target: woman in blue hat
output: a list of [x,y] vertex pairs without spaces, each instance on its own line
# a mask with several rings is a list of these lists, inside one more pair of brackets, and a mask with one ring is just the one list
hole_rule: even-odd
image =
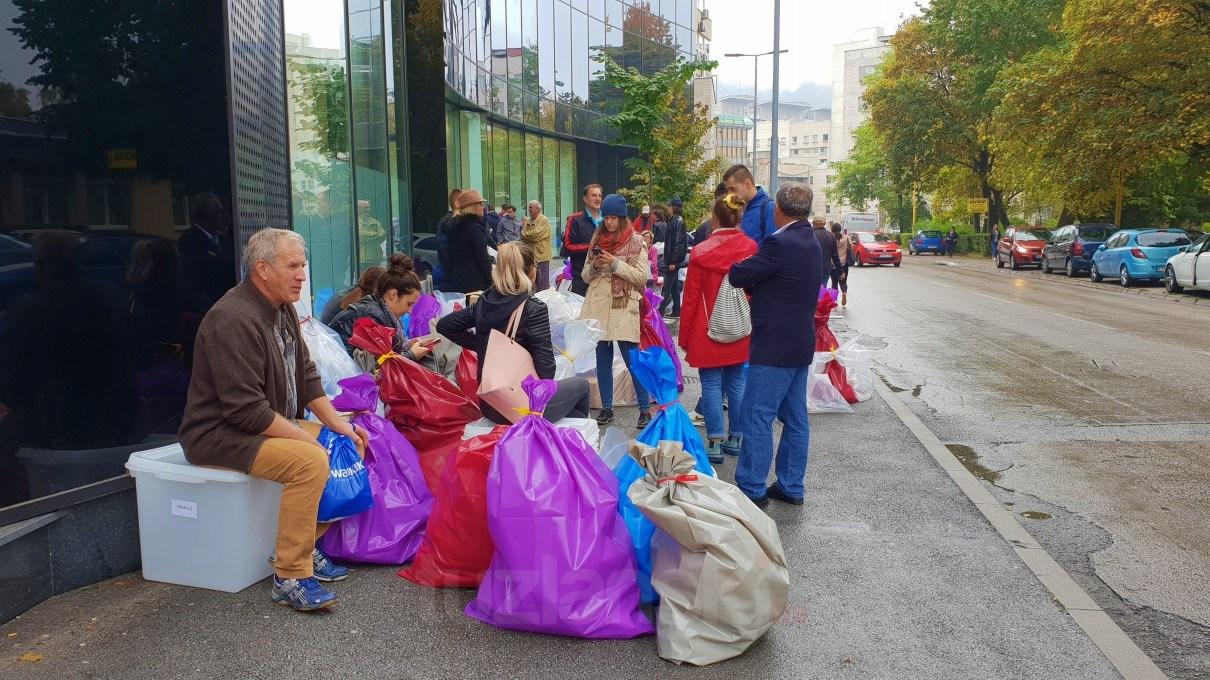
[[[613,422],[613,344],[617,342],[626,365],[630,366],[630,350],[638,348],[641,328],[641,303],[648,276],[649,261],[646,243],[628,222],[627,203],[622,196],[611,194],[605,197],[601,210],[604,219],[591,240],[589,255],[581,274],[588,287],[580,318],[596,320],[605,333],[597,348],[597,376],[602,404],[597,420],[601,425]],[[650,420],[648,394],[636,378],[634,383],[639,409],[638,429],[642,429]]]

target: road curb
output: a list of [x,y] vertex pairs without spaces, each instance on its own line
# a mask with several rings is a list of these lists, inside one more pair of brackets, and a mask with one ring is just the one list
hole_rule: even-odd
[[1011,545],[1014,552],[1126,680],[1166,680],[1166,676],[1155,664],[1096,603],[1025,529],[1011,512],[1006,509],[889,387],[876,379],[875,388],[881,398],[988,521],[1001,537]]

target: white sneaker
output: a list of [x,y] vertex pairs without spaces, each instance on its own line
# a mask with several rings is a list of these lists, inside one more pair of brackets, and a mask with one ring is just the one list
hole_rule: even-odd
[[692,422],[695,426],[702,427],[706,427],[706,422],[705,418],[703,415],[696,412],[692,412],[691,417]]

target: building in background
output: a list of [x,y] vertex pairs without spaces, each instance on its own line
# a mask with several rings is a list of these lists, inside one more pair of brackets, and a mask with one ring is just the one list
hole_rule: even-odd
[[[0,0],[0,256],[0,583],[0,622],[53,595],[139,568],[139,552],[133,485],[123,466],[131,453],[174,442],[190,379],[193,331],[211,303],[239,278],[243,243],[265,226],[293,228],[308,240],[311,309],[349,288],[362,270],[396,251],[412,251],[415,236],[433,231],[452,187],[477,188],[494,203],[540,200],[555,225],[579,208],[582,185],[595,181],[611,192],[629,183],[628,148],[617,146],[603,118],[621,107],[621,93],[605,86],[601,54],[648,74],[677,59],[708,54],[709,23],[696,0],[240,0],[107,4],[106,11],[79,22],[85,0],[38,3]],[[53,238],[69,245],[41,251],[71,286],[57,286],[36,274],[34,247]],[[191,227],[191,208],[217,205],[202,231]],[[216,296],[199,290],[201,272],[221,286]],[[66,229],[76,235],[42,235],[48,229]],[[192,248],[178,240],[191,228]]]
[[[780,120],[778,126],[779,141],[778,160],[778,182],[793,181],[805,183],[813,187],[815,195],[812,210],[813,214],[826,214],[831,211],[821,187],[826,186],[826,174],[830,145],[831,123],[828,117],[828,109],[795,110],[791,107],[791,114],[796,118]],[[756,158],[754,172],[757,183],[763,186],[770,186],[769,167],[770,161],[771,122],[759,121],[756,126]]]
[[[846,160],[853,146],[853,132],[867,117],[862,97],[865,89],[863,80],[875,71],[889,49],[890,36],[885,35],[883,29],[875,27],[855,32],[849,42],[837,44],[833,47],[832,64],[833,74],[832,95],[830,163]],[[846,205],[835,206],[837,219],[853,211]],[[871,206],[869,210],[876,210],[876,206]]]
[[717,114],[715,146],[716,154],[722,160],[724,169],[736,164],[750,165],[751,161],[751,136],[752,122],[750,117],[730,114]]

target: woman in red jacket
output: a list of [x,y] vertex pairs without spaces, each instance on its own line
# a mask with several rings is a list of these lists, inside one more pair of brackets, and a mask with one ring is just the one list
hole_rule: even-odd
[[712,218],[713,230],[707,239],[693,248],[685,281],[679,343],[686,353],[686,362],[698,369],[702,388],[701,409],[705,417],[708,442],[708,456],[712,462],[722,462],[723,454],[738,455],[742,434],[737,431],[738,422],[732,422],[729,432],[725,428],[723,409],[724,393],[734,412],[743,402],[745,367],[749,354],[749,338],[727,344],[715,342],[708,337],[709,318],[722,282],[733,264],[749,257],[757,252],[758,245],[739,228],[746,203],[733,193],[715,201]]

